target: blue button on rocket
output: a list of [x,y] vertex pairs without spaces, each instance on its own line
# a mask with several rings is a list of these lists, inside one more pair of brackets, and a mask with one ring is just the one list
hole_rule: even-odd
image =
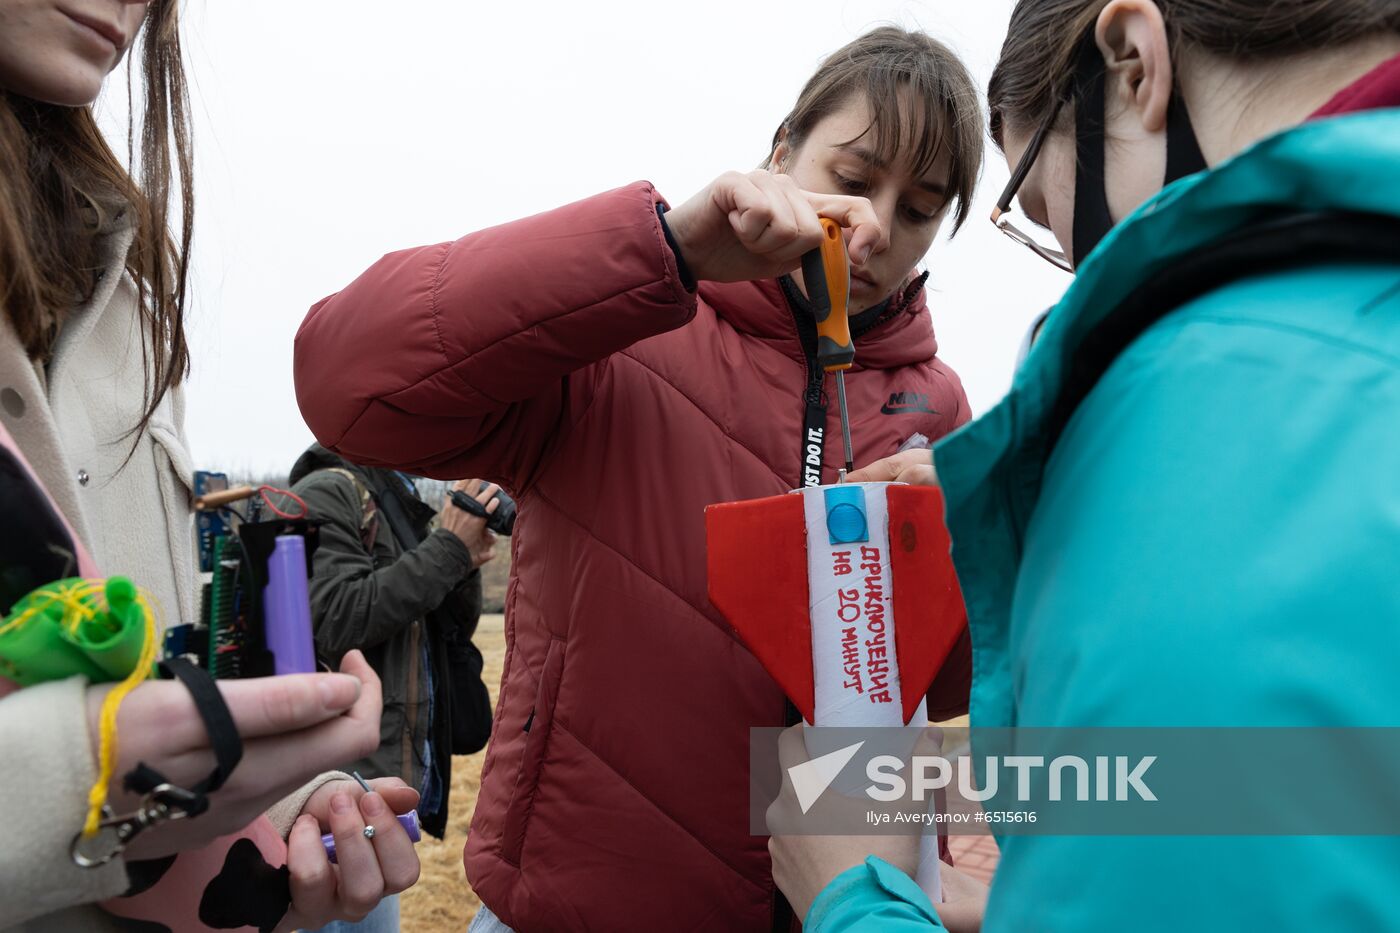
[[827,525],[831,545],[865,542],[869,541],[869,531],[864,489],[858,485],[841,485],[823,489]]

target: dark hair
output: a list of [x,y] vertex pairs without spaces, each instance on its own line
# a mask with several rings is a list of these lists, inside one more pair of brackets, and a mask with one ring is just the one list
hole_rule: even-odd
[[[1164,18],[1173,48],[1194,47],[1237,61],[1257,61],[1338,46],[1379,33],[1400,31],[1400,0],[1155,0]],[[1020,128],[1033,128],[1068,89],[1076,51],[1110,0],[1021,0],[1014,8],[1000,58],[989,83],[988,98],[991,133],[1000,146],[1007,123]]]
[[[0,89],[0,306],[32,360],[48,361],[64,321],[76,304],[90,297],[96,285],[100,233],[109,220],[114,202],[131,213],[136,232],[125,266],[137,285],[143,320],[145,380],[144,413],[135,430],[144,429],[164,395],[188,374],[189,360],[184,324],[188,253],[192,235],[193,201],[187,95],[179,45],[177,0],[151,0],[142,30],[141,63],[145,100],[140,129],[139,183],[123,166],[99,130],[90,106],[70,107],[46,104]],[[172,143],[179,176],[181,220],[178,243],[171,236]],[[135,159],[135,111],[128,129],[128,163]],[[135,66],[128,58],[129,77]]]
[[774,135],[773,149],[784,139],[794,149],[800,146],[814,126],[859,93],[871,107],[872,123],[858,138],[872,132],[876,154],[890,162],[912,149],[911,165],[915,174],[924,175],[946,149],[951,158],[951,191],[957,202],[954,231],[964,222],[982,163],[984,137],[977,88],[965,66],[948,47],[925,33],[888,26],[871,30],[829,56],[805,85],[796,104]]

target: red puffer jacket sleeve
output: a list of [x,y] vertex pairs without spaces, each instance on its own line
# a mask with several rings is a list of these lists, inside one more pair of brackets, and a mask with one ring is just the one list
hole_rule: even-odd
[[474,233],[456,241],[390,253],[341,291],[314,305],[297,335],[294,358],[296,392],[303,416],[320,442],[355,462],[441,477],[486,476],[520,491],[528,486],[551,447],[587,407],[611,355],[638,341],[682,326],[695,315],[695,297],[685,289],[656,211],[659,197],[650,184],[638,183],[532,217]]

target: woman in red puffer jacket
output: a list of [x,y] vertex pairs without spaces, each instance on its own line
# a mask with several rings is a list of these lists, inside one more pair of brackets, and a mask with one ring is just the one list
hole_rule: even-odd
[[[982,128],[973,81],[949,50],[922,33],[884,27],[861,37],[825,61],[778,130],[765,169],[724,175],[674,210],[644,181],[451,242],[391,253],[310,312],[296,344],[296,383],[301,410],[320,441],[353,461],[442,477],[487,476],[520,500],[508,602],[505,674],[466,853],[467,875],[491,913],[515,930],[763,930],[788,921],[772,881],[765,838],[749,833],[748,729],[785,723],[785,699],[758,663],[734,639],[706,597],[703,510],[712,503],[780,494],[802,484],[834,481],[841,456],[837,418],[815,359],[816,329],[797,269],[801,255],[820,242],[819,214],[845,226],[852,267],[851,322],[857,353],[847,384],[856,461],[867,462],[945,436],[971,415],[959,379],[939,358],[917,265],[949,215],[962,222],[981,161]],[[965,641],[932,690],[931,711],[953,716],[965,707],[970,662]],[[807,469],[809,445],[825,452]]]

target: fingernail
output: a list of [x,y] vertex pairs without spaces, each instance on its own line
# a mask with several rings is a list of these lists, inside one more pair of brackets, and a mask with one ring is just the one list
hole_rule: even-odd
[[331,810],[336,813],[340,814],[344,814],[350,811],[352,807],[352,802],[348,794],[342,793],[337,793],[333,795],[331,802]]
[[868,260],[873,250],[872,246],[868,246],[861,249],[857,260],[858,264],[864,265]]
[[372,817],[376,817],[384,813],[386,806],[381,796],[377,793],[369,793],[362,797],[360,803],[362,811],[367,815]]
[[353,706],[359,694],[360,682],[352,676],[343,674],[328,674],[320,677],[318,683],[318,689],[324,709],[341,710]]

